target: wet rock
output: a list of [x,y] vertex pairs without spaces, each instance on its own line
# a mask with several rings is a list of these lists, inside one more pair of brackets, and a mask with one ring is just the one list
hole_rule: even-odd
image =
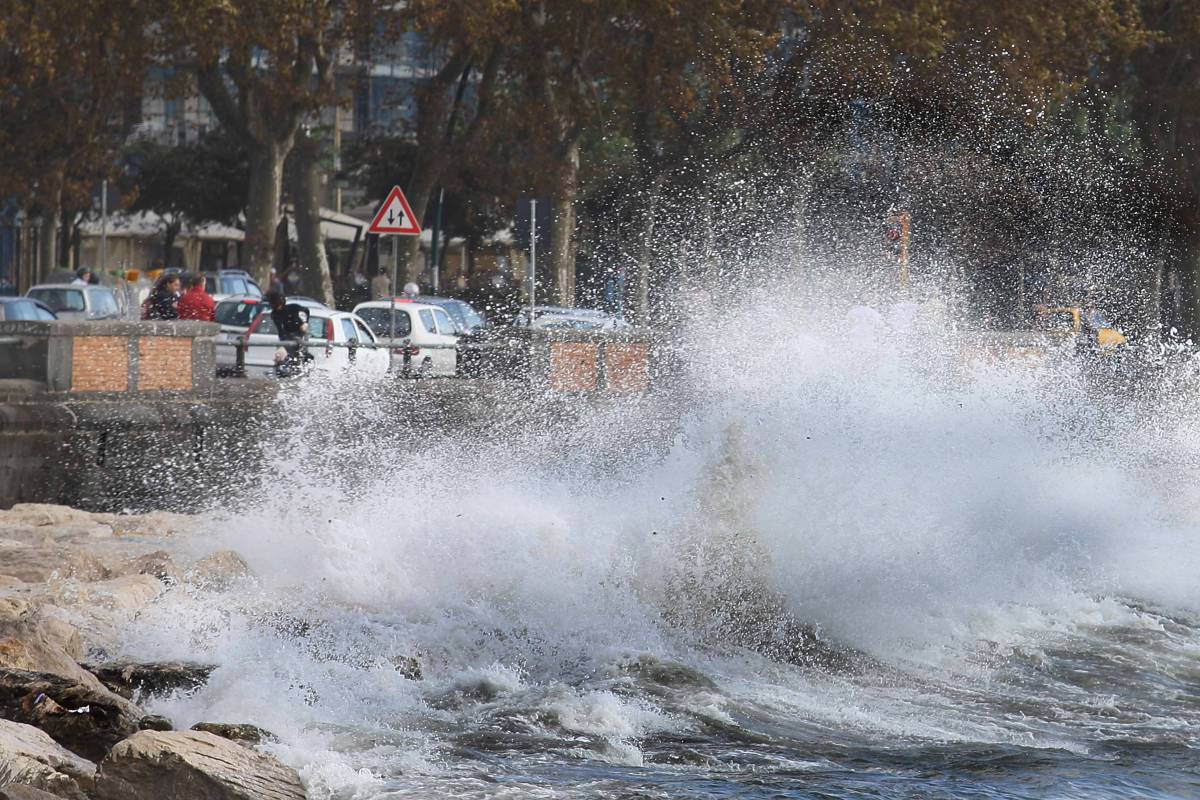
[[140,730],[171,731],[174,727],[170,720],[160,715],[148,715],[141,718],[139,725]]
[[192,726],[191,730],[210,733],[235,742],[248,745],[256,745],[265,742],[277,742],[279,738],[270,732],[250,724],[240,724],[201,722]]
[[95,793],[96,800],[161,800],[166,797],[188,800],[304,800],[305,793],[296,772],[268,755],[240,746],[231,741],[207,732],[193,731],[158,732],[145,730],[117,744],[100,766]]
[[129,701],[109,691],[93,678],[89,682],[83,683],[58,675],[0,668],[0,717],[39,728],[62,746],[83,757],[94,761],[101,759],[112,745],[139,730],[144,713]]
[[96,519],[101,519],[112,527],[117,534],[124,536],[138,537],[169,538],[194,533],[199,527],[198,517],[168,512],[152,512],[144,515],[94,515]]
[[[34,792],[41,790],[54,797],[82,800],[93,787],[96,768],[94,764],[63,748],[44,732],[31,726],[0,719],[0,797],[25,798],[39,797]],[[21,784],[18,789],[11,784]]]
[[151,576],[165,583],[174,583],[181,577],[181,571],[167,552],[159,550],[148,553],[142,554],[127,561],[118,568],[118,573],[122,575],[146,575]]
[[216,551],[197,562],[186,574],[186,579],[197,586],[223,592],[235,583],[254,576],[252,570],[241,555],[232,550]]
[[56,795],[31,786],[27,784],[11,784],[4,786],[0,786],[0,800],[62,800],[62,796]]
[[414,656],[399,655],[401,656],[391,656],[388,660],[396,670],[400,674],[407,679],[416,681],[424,679],[420,663]]
[[87,668],[108,688],[126,698],[168,695],[175,692],[187,692],[204,685],[214,669],[214,665],[189,662],[151,662],[143,663],[119,661],[100,664],[87,664]]

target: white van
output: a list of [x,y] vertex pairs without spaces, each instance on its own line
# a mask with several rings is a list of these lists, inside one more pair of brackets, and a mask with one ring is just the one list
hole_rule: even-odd
[[112,290],[104,286],[77,284],[42,284],[30,288],[25,295],[42,303],[53,311],[59,320],[97,320],[120,319],[122,315],[118,301]]
[[394,303],[389,300],[364,302],[355,307],[354,312],[366,321],[384,343],[390,345],[392,370],[397,373],[411,375],[452,377],[456,374],[458,337],[461,331],[445,310],[437,306],[415,302],[409,298],[396,298]]

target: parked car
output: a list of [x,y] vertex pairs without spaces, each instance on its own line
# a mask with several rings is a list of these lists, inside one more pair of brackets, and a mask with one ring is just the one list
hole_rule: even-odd
[[535,306],[532,310],[532,323],[530,309],[526,308],[519,312],[513,322],[513,326],[537,329],[609,331],[632,327],[628,322],[604,311],[594,309],[548,306]]
[[454,298],[420,295],[414,298],[416,302],[439,306],[446,311],[459,328],[461,332],[469,334],[486,326],[486,320],[467,302]]
[[[264,294],[260,287],[247,271],[239,269],[220,269],[200,272],[205,278],[205,291],[218,300],[237,295],[261,298]],[[167,273],[183,274],[187,271],[173,266],[163,271]]]
[[460,330],[445,310],[439,306],[418,302],[408,298],[395,298],[393,330],[393,303],[387,300],[379,300],[360,303],[353,311],[363,318],[390,348],[392,370],[400,374],[427,376],[455,376],[457,369],[457,347]]
[[[367,324],[355,314],[329,309],[323,306],[308,306],[308,350],[314,358],[312,371],[328,374],[350,369],[371,374],[385,374],[389,368],[389,357],[386,349],[365,348],[352,351],[346,347],[326,346],[332,343],[341,345],[349,342],[375,344],[378,340]],[[246,377],[271,378],[276,377],[276,352],[281,346],[275,326],[264,304],[258,303],[259,311],[248,328],[242,335],[246,341],[244,363]],[[222,366],[236,363],[236,344],[219,340],[217,346],[218,372],[222,371]]]
[[117,319],[121,317],[121,311],[116,296],[110,288],[96,285],[54,284],[44,284],[31,287],[26,296],[42,303],[57,315],[58,320],[98,320]]
[[56,314],[42,302],[28,297],[19,297],[1,296],[0,301],[0,321],[50,321],[58,319]]

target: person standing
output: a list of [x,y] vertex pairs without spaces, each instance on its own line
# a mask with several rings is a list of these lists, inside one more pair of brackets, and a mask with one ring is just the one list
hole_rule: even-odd
[[204,275],[198,274],[189,274],[185,282],[186,290],[179,299],[177,307],[179,320],[215,321],[215,300],[206,292]]
[[160,277],[142,307],[142,319],[149,320],[174,320],[179,318],[178,305],[178,297],[181,281],[178,274],[167,274]]
[[372,300],[379,300],[386,299],[391,296],[391,282],[389,277],[381,270],[370,281]]

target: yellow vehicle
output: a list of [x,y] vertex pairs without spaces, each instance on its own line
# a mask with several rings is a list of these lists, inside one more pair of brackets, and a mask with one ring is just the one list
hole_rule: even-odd
[[1126,338],[1105,316],[1102,312],[1095,310],[1088,311],[1078,307],[1054,307],[1039,305],[1034,307],[1036,330],[1049,333],[1074,336],[1084,343],[1091,345],[1103,351],[1113,350],[1127,344]]

